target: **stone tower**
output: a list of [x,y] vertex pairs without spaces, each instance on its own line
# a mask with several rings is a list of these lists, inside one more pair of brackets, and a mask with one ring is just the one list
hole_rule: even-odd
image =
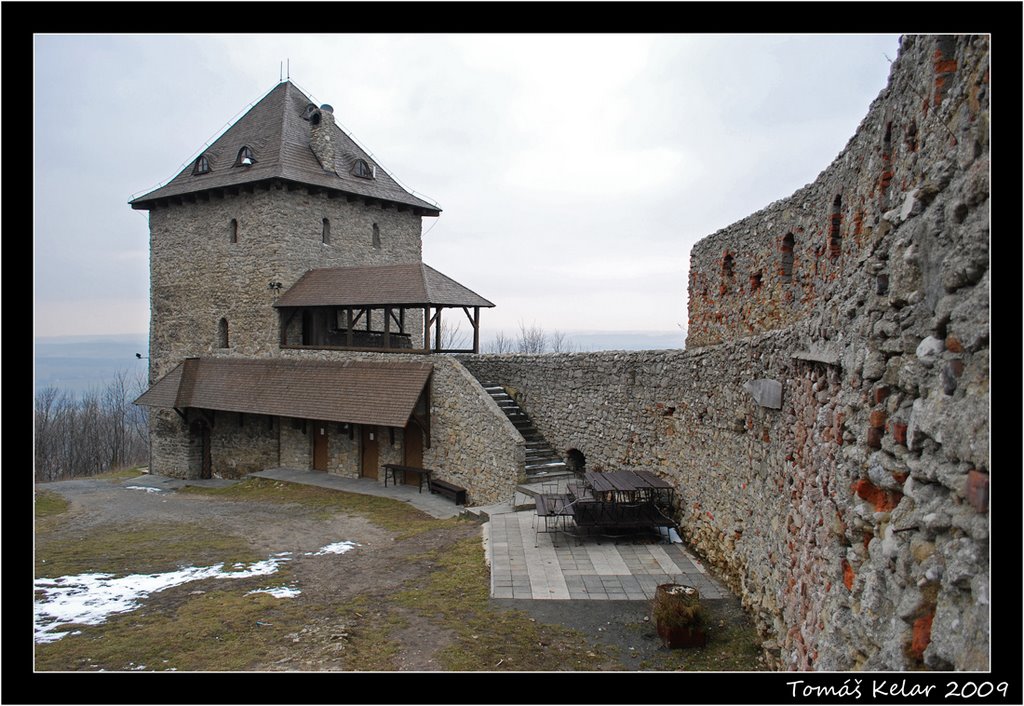
[[422,263],[421,218],[439,216],[440,208],[407,192],[335,123],[331,106],[318,106],[289,81],[277,85],[166,185],[131,201],[132,208],[150,211],[150,389],[137,402],[157,408],[151,416],[151,471],[176,476],[235,475],[279,465],[374,477],[389,452],[378,448],[382,433],[405,459],[421,462],[422,446],[431,449],[428,404],[435,365],[423,354],[442,351],[442,309],[464,310],[474,331],[474,348],[478,348],[479,309],[494,305]]

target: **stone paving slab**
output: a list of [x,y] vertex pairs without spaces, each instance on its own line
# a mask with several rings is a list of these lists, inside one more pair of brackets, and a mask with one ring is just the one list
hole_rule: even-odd
[[651,600],[659,584],[676,582],[696,586],[704,599],[717,599],[727,595],[727,590],[711,577],[697,559],[680,544],[657,543],[643,544],[616,543],[612,539],[586,538],[578,545],[576,538],[556,533],[536,532],[536,517],[533,510],[492,515],[485,527],[485,543],[491,570],[491,597],[542,600],[549,599],[602,600]]

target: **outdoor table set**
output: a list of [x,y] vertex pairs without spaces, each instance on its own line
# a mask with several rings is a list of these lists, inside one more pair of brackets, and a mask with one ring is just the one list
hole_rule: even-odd
[[[607,473],[585,472],[581,482],[569,483],[565,494],[541,494],[537,499],[537,532],[563,532],[580,538],[588,533],[615,537],[633,534],[646,530],[658,531],[662,528],[675,528],[675,523],[670,517],[675,488],[649,471],[616,471]],[[542,519],[544,530],[540,529]]]

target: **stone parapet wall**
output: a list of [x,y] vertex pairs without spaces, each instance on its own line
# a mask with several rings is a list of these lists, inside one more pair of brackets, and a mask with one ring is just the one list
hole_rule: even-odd
[[[875,253],[880,240],[905,216],[926,206],[959,174],[971,171],[975,180],[988,180],[988,38],[911,36],[904,37],[888,83],[841,154],[811,184],[699,242],[690,253],[688,348],[692,348],[783,327],[808,316],[817,305],[828,300],[844,277],[856,272],[874,281],[864,286],[883,287],[895,274],[885,271],[863,273],[864,260]],[[977,252],[978,262],[947,269],[948,278],[970,278],[987,258],[986,252]],[[951,203],[950,219],[965,218]]]
[[[989,664],[989,266],[988,40],[984,37],[920,37],[905,37],[888,85],[841,156],[812,185],[695,245],[692,260],[689,350],[463,357],[466,368],[480,379],[506,384],[542,432],[561,452],[582,451],[588,469],[648,468],[670,480],[678,490],[681,533],[706,559],[722,569],[755,616],[779,668],[833,670],[987,669]],[[782,384],[781,409],[761,406],[743,385],[766,378]],[[794,232],[791,283],[782,282],[780,239]],[[725,253],[736,287],[720,291]],[[760,269],[760,284],[752,290],[749,272]],[[839,194],[838,219],[831,210]]]

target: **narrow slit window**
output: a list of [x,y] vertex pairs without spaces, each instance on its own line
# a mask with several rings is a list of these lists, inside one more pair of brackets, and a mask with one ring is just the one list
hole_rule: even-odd
[[830,224],[830,230],[828,242],[828,248],[829,256],[836,259],[841,253],[841,248],[842,244],[840,231],[842,202],[841,195],[837,195],[834,200]]
[[322,243],[329,245],[331,241],[330,222],[328,218],[323,218],[322,223]]
[[381,244],[380,231],[377,223],[373,223],[372,228],[372,244],[374,248],[381,249]]
[[733,278],[734,274],[734,260],[732,255],[728,254],[724,256],[722,263],[722,274],[724,279],[729,280]]
[[228,323],[226,318],[221,318],[218,323],[218,348],[229,348],[229,338]]
[[233,244],[238,242],[238,223],[237,219],[231,219],[229,226],[229,242]]
[[790,283],[792,280],[792,274],[793,268],[795,239],[793,233],[787,233],[783,239],[781,245],[781,270],[780,274],[782,283]]

